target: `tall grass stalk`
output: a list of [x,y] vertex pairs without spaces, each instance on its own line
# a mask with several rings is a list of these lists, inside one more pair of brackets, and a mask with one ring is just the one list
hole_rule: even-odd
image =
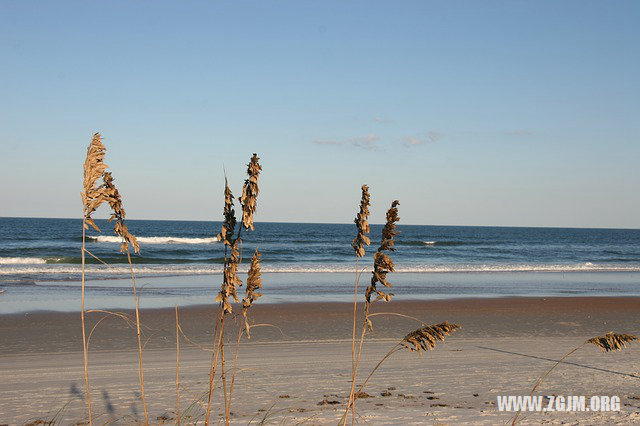
[[121,245],[120,249],[121,253],[126,253],[130,271],[134,302],[136,321],[136,329],[138,352],[138,360],[139,380],[141,392],[141,398],[145,420],[145,424],[149,425],[149,419],[146,401],[144,381],[143,358],[143,348],[141,334],[141,325],[139,305],[139,300],[136,283],[136,278],[131,257],[131,246],[135,253],[140,253],[139,245],[135,236],[129,232],[128,228],[125,222],[126,213],[123,207],[122,197],[113,182],[113,178],[110,172],[105,172],[103,176],[105,198],[111,207],[112,213],[109,219],[110,222],[115,221],[114,228],[114,233],[121,238]]
[[403,349],[407,349],[411,351],[420,353],[424,351],[435,349],[437,342],[440,341],[444,342],[445,338],[462,327],[458,324],[453,324],[446,321],[442,323],[425,326],[411,332],[389,350],[376,365],[367,376],[356,392],[354,398],[349,400],[346,410],[339,423],[346,424],[348,414],[350,409],[353,409],[355,401],[364,389],[375,372],[379,369],[381,365],[395,353]]
[[83,351],[84,374],[84,378],[87,400],[87,406],[89,425],[92,426],[93,422],[92,418],[91,399],[89,380],[88,363],[88,351],[86,335],[85,314],[85,251],[86,231],[85,229],[86,223],[83,218],[82,242],[81,265],[81,319],[82,329]]
[[239,348],[242,336],[246,333],[248,339],[250,336],[250,325],[248,319],[248,313],[249,309],[253,304],[262,294],[256,291],[262,287],[260,264],[260,259],[261,255],[257,247],[251,260],[251,265],[248,272],[246,287],[246,295],[242,302],[242,307],[243,325],[239,325],[235,349],[233,367],[228,400],[225,409],[225,417],[227,426],[230,418],[230,411],[238,364]]
[[[212,397],[214,389],[216,367],[219,359],[221,368],[221,377],[224,399],[225,422],[228,426],[230,419],[230,396],[227,391],[227,379],[225,365],[224,337],[226,316],[232,313],[233,309],[230,298],[238,303],[237,288],[241,286],[242,282],[238,276],[238,268],[241,262],[240,248],[242,241],[241,237],[243,229],[248,230],[254,230],[254,218],[259,190],[258,185],[258,178],[262,168],[259,162],[259,157],[254,153],[247,167],[248,178],[244,182],[242,195],[239,199],[243,213],[238,234],[235,238],[233,237],[237,221],[235,216],[234,199],[225,176],[225,200],[223,212],[224,221],[218,239],[224,243],[225,249],[223,272],[223,282],[220,290],[215,300],[219,303],[219,314],[216,322],[217,340],[212,352],[212,364],[210,370],[209,393],[204,425],[209,425]],[[214,331],[214,341],[216,336]]]
[[[368,219],[370,213],[369,209],[370,203],[370,197],[367,185],[362,185],[361,190],[361,197],[360,208],[354,220],[358,231],[357,235],[352,242],[352,246],[355,252],[355,277],[354,288],[353,311],[352,338],[351,358],[352,358],[352,390],[353,390],[356,374],[356,340],[357,318],[357,302],[360,273],[358,263],[360,258],[365,256],[365,246],[370,245],[370,240],[368,236],[370,229]],[[352,409],[352,424],[354,420],[354,409]]]
[[[122,199],[117,188],[114,184],[112,174],[106,171],[107,165],[103,162],[107,150],[102,143],[100,133],[95,133],[87,151],[87,155],[84,165],[84,170],[82,199],[83,203],[83,226],[81,272],[81,318],[83,334],[84,373],[90,426],[92,422],[91,406],[88,373],[88,342],[86,337],[85,324],[85,270],[86,266],[85,253],[95,256],[86,250],[86,230],[90,226],[100,233],[100,230],[91,216],[103,202],[109,203],[112,213],[108,222],[115,221],[114,233],[121,237],[121,253],[126,253],[130,269],[135,307],[139,362],[139,375],[145,419],[145,424],[148,424],[148,416],[145,398],[142,356],[141,329],[140,325],[139,302],[135,280],[135,273],[132,265],[130,244],[136,253],[140,251],[137,239],[129,232],[125,222],[125,211],[122,205]],[[98,185],[99,178],[102,182]]]
[[138,354],[139,379],[141,391],[141,397],[146,425],[150,424],[149,423],[145,393],[144,380],[143,357],[143,349],[141,339],[141,325],[139,309],[139,298],[137,294],[137,290],[135,278],[135,273],[133,267],[129,248],[127,247],[127,256],[130,268],[134,300],[135,304],[136,328],[137,338]]
[[210,414],[212,401],[213,391],[215,387],[215,376],[219,358],[222,335],[219,331],[221,325],[224,321],[222,317],[222,308],[219,308],[219,312],[215,321],[213,346],[212,351],[211,364],[209,374],[209,387],[207,400],[207,404],[205,412],[205,425],[209,425]]
[[180,355],[180,329],[178,311],[178,307],[176,303],[175,308],[176,330],[176,372],[175,376],[176,396],[176,425],[180,425],[181,421],[180,404],[180,398],[179,377]]
[[[225,363],[224,340],[223,338],[220,345],[221,373],[221,379],[223,387],[224,411],[225,420],[225,424],[229,424],[229,418],[230,414],[227,412],[228,402],[227,387],[226,374]],[[223,333],[224,329],[224,324],[222,324],[221,333]]]
[[244,333],[243,327],[239,324],[238,329],[237,339],[236,341],[234,358],[232,374],[230,384],[228,400],[226,397],[225,400],[225,424],[228,425],[230,418],[230,410],[231,406],[236,375],[238,363],[239,349],[240,344],[242,336]]
[[[387,293],[377,288],[377,283],[381,283],[386,287],[391,287],[391,285],[386,279],[387,274],[394,271],[394,264],[392,260],[384,251],[395,251],[394,244],[394,239],[397,234],[395,222],[399,221],[398,208],[399,202],[394,200],[386,214],[386,220],[385,225],[382,231],[381,242],[374,256],[374,269],[372,273],[371,284],[366,288],[365,297],[363,323],[358,345],[357,355],[355,357],[355,362],[352,368],[352,378],[348,404],[346,413],[341,420],[341,424],[346,424],[348,411],[352,409],[352,422],[354,421],[355,409],[355,388],[357,376],[363,350],[364,341],[367,329],[372,330],[372,324],[369,317],[369,310],[371,302],[371,297],[374,293],[377,295],[376,300],[391,301],[393,293]],[[356,256],[360,253],[364,254],[364,249],[358,250],[357,240],[361,237],[359,228],[359,233],[352,245],[356,251]],[[354,346],[355,339],[353,337],[352,342],[352,352],[354,352]],[[363,187],[363,201],[365,198],[365,190]],[[356,224],[358,224],[359,214],[356,218]],[[356,275],[356,284],[359,279]],[[368,203],[368,192],[366,199]]]
[[100,230],[92,219],[92,215],[105,200],[102,190],[104,185],[98,185],[98,180],[103,179],[105,171],[107,167],[104,163],[104,158],[106,153],[106,149],[102,143],[100,133],[95,133],[88,147],[83,170],[83,191],[81,195],[83,206],[82,237],[81,256],[81,319],[83,346],[83,357],[84,377],[87,399],[87,403],[88,419],[90,426],[93,424],[93,419],[91,403],[91,396],[89,380],[88,359],[88,344],[86,335],[85,312],[85,267],[86,261],[85,257],[86,249],[86,231],[90,225],[99,232]]
[[[205,426],[209,425],[213,393],[215,388],[215,378],[218,362],[223,351],[224,339],[224,330],[226,313],[232,311],[232,307],[228,299],[230,295],[236,298],[235,293],[235,287],[241,283],[237,275],[237,266],[232,263],[240,256],[235,256],[237,248],[237,241],[232,238],[234,233],[237,221],[235,216],[234,201],[233,195],[228,185],[228,182],[225,176],[225,186],[224,193],[225,199],[224,204],[223,215],[224,219],[221,231],[218,235],[218,240],[223,242],[225,248],[223,270],[223,283],[221,289],[216,298],[215,301],[219,303],[218,313],[214,329],[214,345],[212,352],[212,356],[209,377],[209,388],[206,412],[205,415]],[[225,378],[224,373],[224,361],[222,361],[222,378],[223,382]],[[226,399],[226,385],[223,383],[223,391]],[[227,253],[231,247],[231,256]]]
[[[604,352],[619,351],[623,349],[629,344],[639,340],[637,336],[628,334],[622,334],[611,332],[604,335],[591,338],[587,340],[580,345],[565,354],[551,367],[537,379],[531,391],[529,396],[533,396],[533,394],[538,388],[549,374],[568,357],[590,343],[591,344],[599,348]],[[520,409],[514,417],[511,424],[515,426],[521,413]]]

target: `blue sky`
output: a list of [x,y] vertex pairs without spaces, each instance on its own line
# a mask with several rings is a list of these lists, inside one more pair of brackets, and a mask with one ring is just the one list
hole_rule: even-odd
[[362,182],[372,187],[372,222],[380,222],[392,199],[400,199],[401,222],[418,224],[609,227],[640,227],[640,35],[638,2],[508,1],[325,2],[295,1],[226,2],[202,1],[69,1],[46,2],[1,0],[0,5],[0,216],[78,217],[81,212],[80,198],[83,156],[93,131],[103,132],[108,158],[130,218],[220,220],[224,169],[239,196],[246,162],[254,151],[261,155],[263,167],[257,221],[350,222],[354,217]]

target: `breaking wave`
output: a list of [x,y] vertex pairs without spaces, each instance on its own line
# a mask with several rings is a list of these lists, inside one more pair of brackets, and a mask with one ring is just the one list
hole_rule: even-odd
[[[167,237],[151,236],[153,237],[136,237],[139,243],[146,244],[210,244],[218,242],[218,237],[202,238],[197,238],[175,237],[171,236]],[[95,237],[88,237],[88,240],[93,242],[112,243],[121,243],[122,239],[117,236],[99,236]]]
[[[566,265],[554,264],[526,264],[476,265],[470,264],[444,265],[410,265],[396,268],[397,273],[456,273],[493,272],[497,273],[510,272],[640,272],[640,266],[614,265],[595,264],[588,262],[587,263]],[[46,263],[43,259],[38,262],[32,260],[22,262],[2,263],[6,258],[0,258],[0,264],[11,265],[0,268],[0,275],[25,274],[35,274],[47,276],[54,275],[80,274],[80,265]],[[147,264],[143,266],[135,266],[136,275],[169,275],[173,276],[186,275],[213,274],[222,272],[222,265],[216,264],[163,265],[159,264]],[[316,265],[302,264],[272,265],[264,264],[261,272],[269,273],[352,273],[353,265],[348,264]],[[109,267],[98,265],[87,265],[87,271],[111,276],[126,275],[130,273],[128,265],[113,265]],[[241,265],[240,272],[246,273],[248,265]]]
[[437,241],[399,241],[395,243],[399,245],[416,246],[459,246],[467,244],[471,244],[472,243],[467,243],[460,241]]
[[41,258],[19,257],[0,257],[0,265],[17,265],[40,264],[46,264],[46,259]]

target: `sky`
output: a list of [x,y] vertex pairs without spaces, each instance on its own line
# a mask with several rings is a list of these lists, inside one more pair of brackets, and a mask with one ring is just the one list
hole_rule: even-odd
[[355,216],[363,182],[370,186],[373,223],[381,223],[392,200],[399,199],[401,224],[640,228],[640,2],[634,1],[252,1],[0,1],[0,216],[81,217],[82,163],[93,132],[103,133],[108,163],[124,200],[128,219],[221,220],[225,171],[234,194],[240,195],[248,159],[257,152],[263,165],[256,221],[351,222]]

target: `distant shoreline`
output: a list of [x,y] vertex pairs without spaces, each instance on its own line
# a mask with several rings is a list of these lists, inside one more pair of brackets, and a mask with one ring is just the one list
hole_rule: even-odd
[[[491,335],[518,336],[525,334],[548,335],[572,335],[607,332],[611,328],[627,328],[630,333],[640,329],[637,319],[640,308],[640,296],[626,297],[531,297],[463,298],[432,300],[408,300],[374,303],[374,312],[401,312],[428,322],[446,320],[463,323],[462,334],[468,337],[478,337]],[[272,329],[263,329],[250,341],[350,339],[350,319],[353,304],[348,302],[311,302],[257,303],[253,308],[252,322],[273,324],[282,329],[284,335]],[[0,350],[0,355],[19,352],[24,344],[33,345],[41,339],[49,342],[37,350],[55,352],[81,350],[79,322],[79,312],[64,312],[38,311],[40,312],[1,314],[0,333],[3,337],[3,346]],[[149,344],[149,348],[171,347],[175,324],[175,308],[143,308],[141,310],[143,323],[147,322],[154,337]],[[181,323],[194,339],[206,342],[218,308],[211,297],[210,305],[179,306]],[[109,344],[100,343],[100,337],[96,337],[95,349],[128,349],[135,342],[126,340],[115,343],[110,335],[128,329],[125,325],[115,319],[110,319],[100,332]],[[385,317],[377,320],[382,325],[376,328],[373,338],[387,338],[411,329],[416,323],[409,320]],[[88,314],[97,321],[104,313]],[[132,315],[130,308],[117,311]],[[55,341],[48,341],[53,332],[56,336]]]
[[[577,272],[473,272],[397,273],[390,277],[395,302],[423,302],[447,300],[478,300],[516,298],[541,298],[640,297],[640,272],[601,272],[581,271]],[[262,305],[275,305],[305,302],[328,303],[341,303],[352,300],[354,272],[342,272],[302,273],[290,272],[263,273],[263,297],[259,300]],[[78,313],[80,308],[80,285],[78,281],[31,280],[4,282],[0,278],[0,288],[7,290],[0,297],[0,314],[19,314],[43,311]],[[202,274],[190,276],[138,276],[138,285],[141,291],[140,300],[142,309],[156,309],[169,308],[175,305],[187,307],[202,306],[212,301],[219,290],[221,282],[221,275]],[[87,307],[97,309],[125,310],[133,306],[129,278],[110,278],[87,280]],[[361,284],[367,283],[370,277],[362,275]],[[241,274],[241,279],[245,280],[245,274]]]
[[[532,225],[485,225],[487,224],[475,225],[466,224],[462,225],[456,224],[452,225],[444,224],[426,224],[404,223],[398,223],[399,227],[423,226],[434,227],[461,228],[480,228],[535,229],[598,230],[626,230],[635,231],[640,230],[640,228],[614,227],[603,227],[585,226],[581,227],[560,225],[546,226]],[[353,226],[353,222],[310,222],[288,221],[255,221],[256,226],[263,224],[282,224],[315,225],[338,225]],[[189,219],[141,219],[127,218],[127,222],[182,222],[205,223],[212,223],[221,224],[221,220]],[[71,220],[82,221],[82,217],[54,217],[14,216],[0,216],[0,219],[19,219],[50,220]],[[377,226],[382,226],[384,223],[370,222],[370,225]],[[99,218],[95,222],[107,222],[106,218]]]

